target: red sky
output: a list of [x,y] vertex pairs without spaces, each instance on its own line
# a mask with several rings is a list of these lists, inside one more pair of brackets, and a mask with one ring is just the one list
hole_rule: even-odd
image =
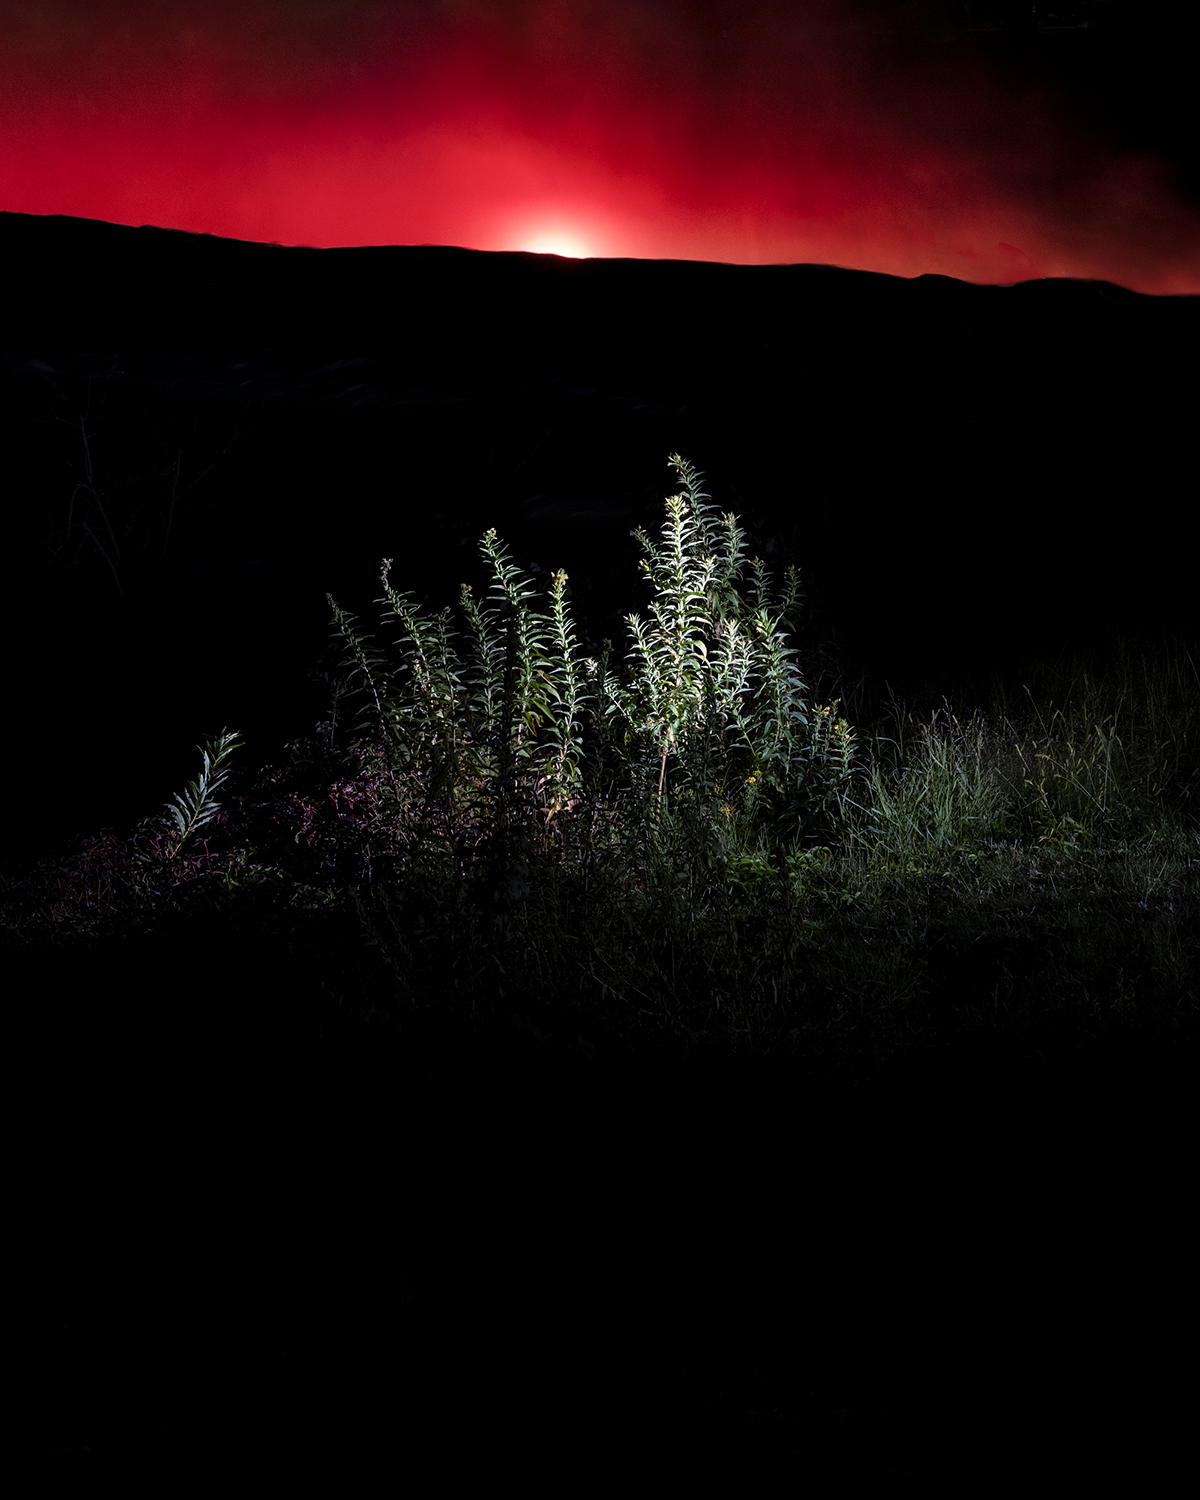
[[[1200,293],[1200,204],[1161,145],[1121,126],[1087,77],[1089,36],[1057,31],[1044,54],[998,32],[969,31],[955,0],[366,0],[0,0],[0,207],[307,245],[444,244],[599,255],[763,262],[824,262],[909,276],[934,271],[984,283],[1046,275],[1100,277],[1143,291]],[[1061,0],[1072,20],[1088,0]],[[978,0],[974,17],[1003,10]]]

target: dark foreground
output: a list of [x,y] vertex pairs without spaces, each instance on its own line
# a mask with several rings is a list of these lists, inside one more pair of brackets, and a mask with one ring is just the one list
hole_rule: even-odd
[[977,1492],[993,1480],[1051,1483],[1124,1475],[1152,1491],[1195,1438],[1195,1405],[1185,1376],[1195,1331],[1191,1213],[1195,1130],[1194,1044],[1096,1043],[968,1065],[949,1057],[826,1084],[776,1071],[561,1060],[510,1028],[475,1046],[401,1036],[354,1021],[271,958],[226,954],[209,934],[190,952],[177,933],[116,953],[37,959],[9,990],[19,1030],[12,1051],[24,1269],[16,1284],[30,1333],[21,1364],[27,1435],[43,1485],[134,1484],[173,1494],[191,1480],[315,1478],[344,1487],[371,1476],[545,1486],[565,1494],[616,1494],[635,1484],[949,1481]]

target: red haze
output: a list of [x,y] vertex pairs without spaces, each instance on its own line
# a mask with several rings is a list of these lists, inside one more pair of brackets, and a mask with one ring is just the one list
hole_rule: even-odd
[[1200,214],[1156,156],[1126,150],[1043,73],[1006,64],[988,37],[955,37],[941,45],[883,32],[878,6],[719,0],[419,0],[252,0],[172,5],[141,0],[45,0],[0,11],[0,207],[307,245],[410,243],[741,262],[827,262],[907,276],[932,271],[981,282],[1048,276],[1102,277],[1142,291],[1200,293]]

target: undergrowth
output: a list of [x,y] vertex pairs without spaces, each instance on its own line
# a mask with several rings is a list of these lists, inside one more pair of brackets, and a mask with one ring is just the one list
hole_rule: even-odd
[[1063,661],[1015,692],[998,682],[985,705],[918,715],[898,702],[880,723],[851,725],[837,701],[819,703],[799,668],[795,631],[803,595],[794,570],[777,587],[747,549],[735,516],[717,513],[690,464],[673,458],[681,482],[657,539],[639,532],[650,610],[628,618],[627,650],[581,651],[561,571],[543,598],[491,531],[480,542],[492,583],[483,599],[464,586],[457,611],[430,616],[381,569],[383,622],[393,638],[390,658],[333,598],[330,715],[277,766],[240,782],[228,731],[204,749],[202,774],[161,818],[147,818],[129,835],[83,839],[3,891],[3,938],[10,948],[117,941],[207,916],[248,940],[303,958],[332,1000],[393,1027],[516,1025],[535,1050],[666,1047],[876,1062],[917,1048],[1034,1045],[1043,1037],[1179,1031],[1200,1010],[1200,678],[1188,650],[1122,651],[1107,665]]

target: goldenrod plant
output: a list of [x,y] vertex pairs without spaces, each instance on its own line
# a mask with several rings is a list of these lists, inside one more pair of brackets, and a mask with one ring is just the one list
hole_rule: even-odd
[[177,835],[167,852],[168,859],[175,858],[189,838],[209,824],[221,809],[214,796],[228,776],[227,760],[234,750],[242,747],[236,732],[225,730],[206,746],[198,746],[204,759],[200,775],[190,782],[182,795],[176,794],[164,810],[173,823]]
[[565,571],[554,574],[545,608],[531,580],[520,572],[493,529],[480,542],[493,582],[483,603],[464,585],[460,603],[468,630],[465,656],[446,611],[426,621],[412,598],[389,584],[390,559],[382,567],[387,619],[399,625],[399,669],[389,674],[380,655],[331,597],[336,635],[350,648],[345,664],[365,701],[357,728],[378,730],[390,765],[416,773],[425,789],[468,788],[490,802],[520,785],[549,816],[581,794],[587,754],[619,758],[623,775],[634,779],[653,761],[656,803],[663,804],[669,763],[676,765],[679,793],[711,802],[744,795],[746,786],[785,800],[803,790],[814,805],[828,803],[831,788],[847,787],[854,758],[853,735],[845,719],[830,720],[830,708],[811,711],[790,636],[802,593],[794,567],[776,596],[761,560],[746,560],[744,535],[733,514],[717,515],[692,464],[671,456],[684,489],[668,499],[661,542],[638,530],[644,575],[654,591],[649,620],[628,616],[632,645],[622,677],[609,670],[610,647],[599,661],[582,655],[567,605]]
[[761,559],[753,561],[747,598],[739,588],[746,566],[744,534],[732,513],[717,515],[694,467],[677,454],[670,461],[682,480],[683,490],[666,501],[667,517],[658,543],[641,530],[635,533],[644,552],[641,569],[655,593],[648,623],[630,614],[632,681],[621,706],[633,738],[644,736],[658,759],[657,797],[662,800],[669,757],[674,756],[690,781],[698,775],[706,791],[720,797],[738,774],[786,778],[810,725],[805,686],[786,638],[800,598],[799,575],[790,568],[779,597],[772,596]]

